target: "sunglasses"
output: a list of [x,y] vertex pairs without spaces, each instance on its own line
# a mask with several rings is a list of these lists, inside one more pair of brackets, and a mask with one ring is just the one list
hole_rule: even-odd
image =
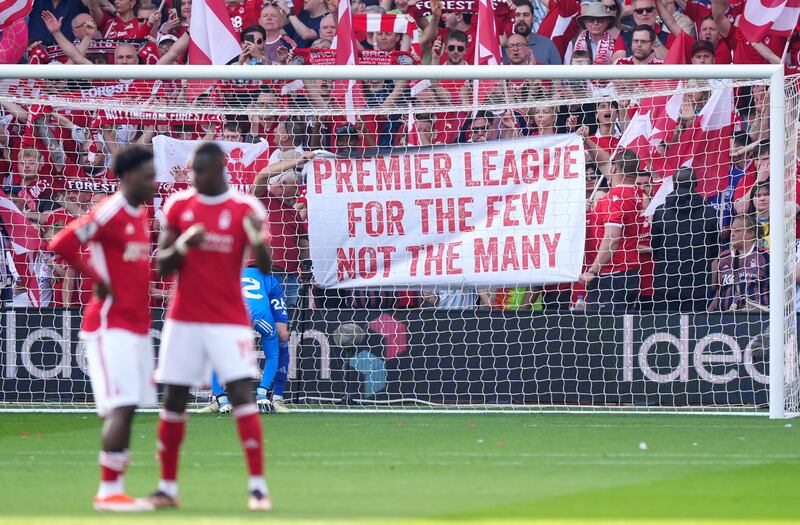
[[448,45],[446,49],[450,52],[458,51],[459,52],[464,52],[467,48],[464,46]]
[[148,21],[148,17],[138,17],[138,22],[142,23],[146,23]]
[[654,12],[656,8],[651,6],[651,7],[640,8],[634,9],[634,13],[641,15],[646,13],[648,14]]
[[618,10],[618,6],[615,4],[600,4],[608,11],[616,11]]
[[487,125],[488,126],[476,127],[471,128],[472,133],[487,133],[489,129],[489,126]]
[[594,17],[585,17],[584,19],[585,23],[600,23],[605,22],[610,19],[606,18]]

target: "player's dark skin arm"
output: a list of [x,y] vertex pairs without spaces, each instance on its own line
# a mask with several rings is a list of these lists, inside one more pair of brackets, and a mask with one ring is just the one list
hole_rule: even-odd
[[204,231],[201,225],[195,225],[181,234],[177,230],[167,227],[160,233],[159,240],[159,248],[156,260],[156,264],[159,275],[163,277],[175,271],[182,263],[185,252],[181,253],[181,244],[185,245],[186,248],[195,247],[201,244],[204,238]]

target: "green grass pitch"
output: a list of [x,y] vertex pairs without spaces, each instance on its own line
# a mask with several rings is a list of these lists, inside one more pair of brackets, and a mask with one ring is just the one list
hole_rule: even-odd
[[[97,456],[100,421],[90,414],[5,414],[0,414],[0,524],[166,523],[212,524],[252,522],[273,523],[456,523],[515,523],[524,522],[565,523],[674,522],[731,523],[800,522],[800,421],[772,421],[762,417],[633,415],[466,415],[292,414],[264,418],[268,477],[276,508],[271,515],[249,515],[244,509],[246,501],[244,463],[231,417],[193,414],[189,421],[180,472],[182,510],[134,516],[100,515],[90,509],[98,477]],[[158,474],[154,440],[156,415],[143,414],[135,422],[132,463],[126,482],[131,495],[143,495],[154,488]]]

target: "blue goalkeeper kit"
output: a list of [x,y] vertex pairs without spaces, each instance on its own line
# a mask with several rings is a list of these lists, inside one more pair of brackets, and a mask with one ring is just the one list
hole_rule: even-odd
[[[288,323],[288,317],[283,290],[279,281],[271,274],[264,274],[256,268],[246,268],[243,272],[241,278],[241,288],[243,297],[247,304],[253,327],[260,335],[265,356],[265,360],[260,387],[267,389],[271,387],[274,379],[275,383],[274,394],[282,397],[287,376],[289,355],[288,348],[288,341],[279,341],[275,323]],[[222,394],[224,390],[214,373],[212,377],[212,391],[214,395]]]

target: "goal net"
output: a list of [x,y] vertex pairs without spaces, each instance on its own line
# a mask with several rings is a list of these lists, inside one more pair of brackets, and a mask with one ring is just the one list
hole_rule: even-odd
[[[82,308],[92,296],[91,284],[48,251],[47,243],[58,230],[118,188],[109,166],[115,151],[133,142],[153,147],[159,188],[148,210],[155,245],[165,198],[191,184],[190,155],[200,141],[215,140],[225,149],[230,184],[261,199],[267,210],[275,273],[289,311],[289,357],[278,369],[288,377],[284,397],[295,410],[592,411],[767,413],[779,417],[800,411],[796,325],[797,203],[798,79],[742,78],[635,78],[624,67],[588,69],[584,79],[565,69],[529,68],[524,77],[503,67],[494,79],[444,79],[425,68],[426,78],[398,80],[389,68],[351,79],[315,78],[324,68],[291,67],[293,77],[265,67],[262,79],[196,80],[104,80],[6,79],[0,89],[2,263],[2,358],[0,362],[0,409],[49,410],[92,409],[92,393],[79,332]],[[154,275],[151,285],[152,333],[156,345],[176,279]],[[211,400],[207,385],[193,391],[198,407]],[[249,301],[262,297],[243,281],[243,294]]]

